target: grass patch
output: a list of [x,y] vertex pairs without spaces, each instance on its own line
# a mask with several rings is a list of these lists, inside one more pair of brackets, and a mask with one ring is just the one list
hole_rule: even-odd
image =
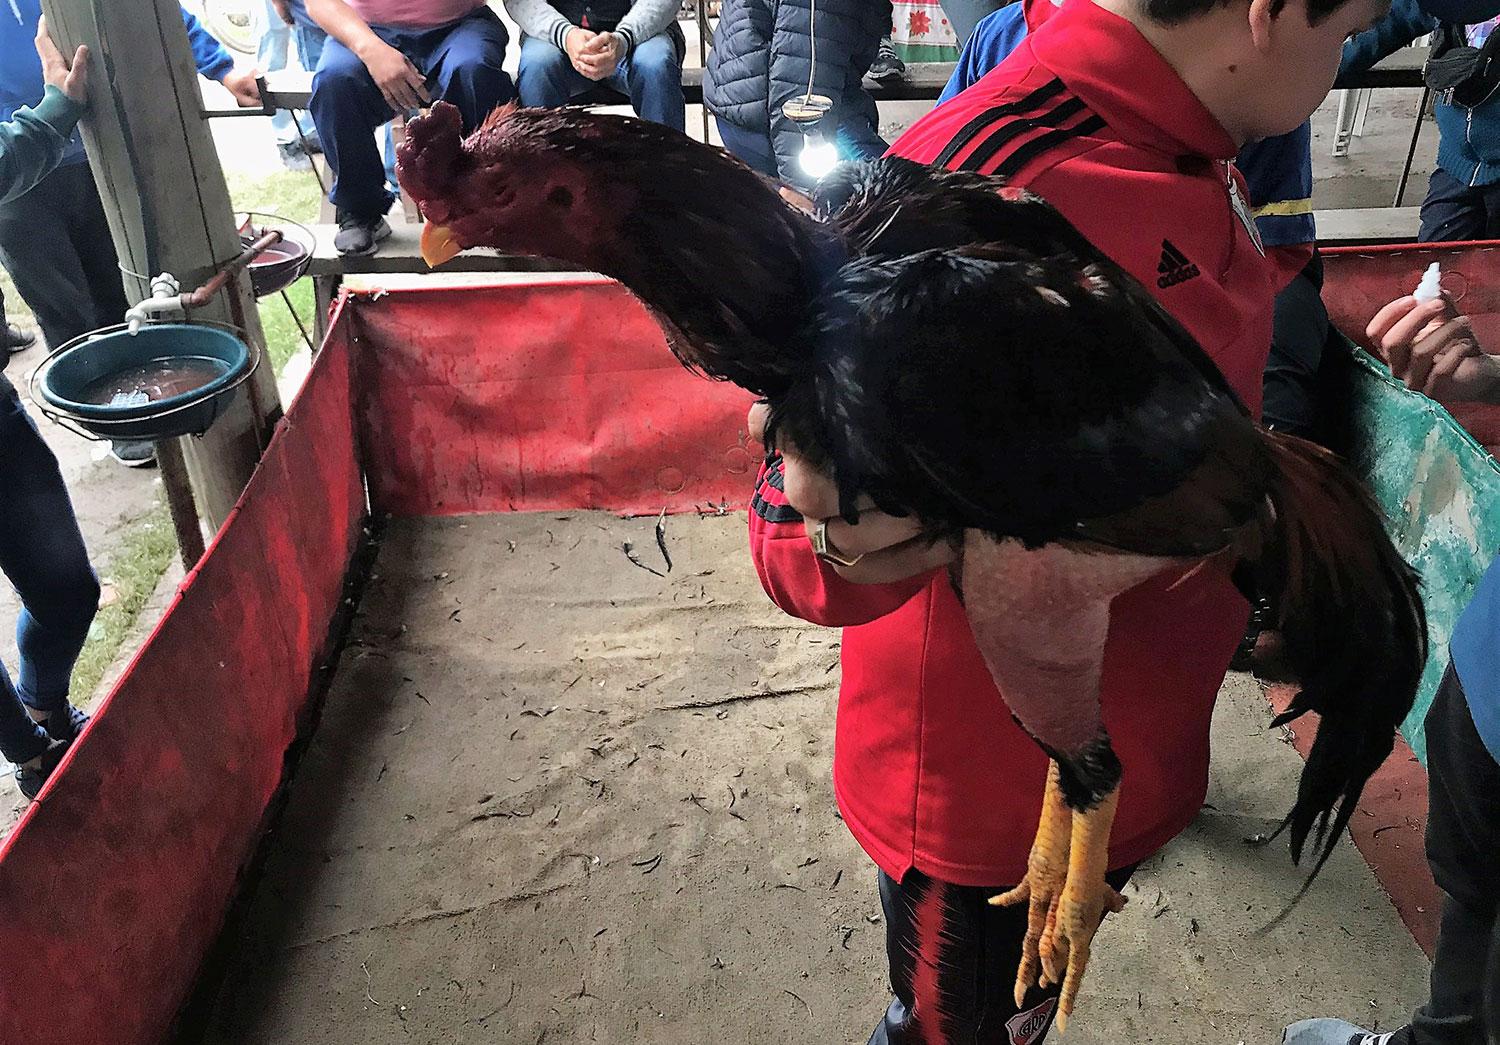
[[116,598],[97,613],[73,673],[71,693],[77,704],[89,702],[95,688],[114,660],[165,570],[177,552],[177,544],[168,509],[164,503],[160,503],[129,528],[106,567],[97,567],[101,577],[114,587]]

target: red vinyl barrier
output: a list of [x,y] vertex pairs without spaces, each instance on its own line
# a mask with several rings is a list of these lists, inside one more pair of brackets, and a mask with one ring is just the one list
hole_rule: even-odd
[[760,448],[747,444],[744,415],[752,399],[741,390],[687,373],[671,354],[658,327],[638,301],[617,284],[592,278],[482,287],[384,292],[350,301],[356,333],[355,367],[360,396],[360,431],[374,510],[407,516],[588,507],[632,514],[687,510],[713,502],[742,507],[749,497]]
[[160,1041],[184,1002],[258,839],[327,638],[364,518],[364,492],[355,454],[348,346],[339,327],[326,345],[304,390],[286,416],[231,517],[67,759],[0,850],[0,1040],[31,1045],[141,1045]]
[[[1356,343],[1368,347],[1364,329],[1381,307],[1401,296],[1412,293],[1429,263],[1438,262],[1443,270],[1442,285],[1461,311],[1470,317],[1481,344],[1490,352],[1500,354],[1500,241],[1322,248],[1325,271],[1323,297],[1334,325]],[[1500,407],[1447,402],[1443,403],[1466,430],[1494,453],[1500,446]]]

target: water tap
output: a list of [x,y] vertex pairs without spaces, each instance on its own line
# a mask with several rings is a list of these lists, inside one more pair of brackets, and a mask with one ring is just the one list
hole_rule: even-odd
[[142,324],[160,317],[180,318],[186,314],[181,302],[180,284],[170,273],[163,273],[151,280],[151,295],[128,310],[124,318],[129,334],[136,335]]

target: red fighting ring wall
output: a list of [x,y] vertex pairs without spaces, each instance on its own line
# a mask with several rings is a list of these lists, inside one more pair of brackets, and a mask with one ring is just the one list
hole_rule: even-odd
[[142,1045],[159,1042],[182,1007],[257,842],[321,660],[364,518],[366,480],[377,511],[411,515],[587,507],[638,513],[746,503],[759,450],[745,442],[746,394],[687,374],[672,358],[655,323],[623,289],[600,280],[557,278],[550,283],[394,293],[344,300],[311,373],[233,514],[71,754],[0,852],[0,1041],[44,1045]]
[[186,997],[206,948],[215,936],[242,866],[254,848],[325,641],[364,516],[364,495],[355,457],[348,345],[335,335],[279,429],[231,517],[71,753],[0,851],[0,937],[5,953],[0,979],[0,1038],[8,1042],[121,1045],[159,1041]]

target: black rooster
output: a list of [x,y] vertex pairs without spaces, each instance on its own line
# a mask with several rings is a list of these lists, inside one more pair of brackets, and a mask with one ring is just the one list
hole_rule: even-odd
[[621,280],[655,312],[685,365],[769,399],[768,444],[794,448],[837,480],[845,515],[853,521],[861,504],[918,517],[932,537],[962,549],[953,575],[978,645],[1011,712],[1053,760],[1026,881],[996,902],[1029,902],[1032,929],[1016,985],[1063,981],[1059,1023],[1065,1026],[1102,912],[1121,903],[1103,879],[1121,769],[1100,720],[1098,693],[1111,599],[1162,571],[1251,568],[1279,611],[1289,661],[1303,688],[1279,724],[1313,709],[1322,721],[1287,822],[1294,860],[1315,827],[1319,870],[1410,708],[1426,654],[1426,625],[1415,576],[1394,549],[1369,493],[1324,449],[1260,428],[1192,337],[1154,299],[1041,200],[980,175],[946,172],[892,159],[842,168],[819,187],[814,216],[788,205],[767,182],[721,151],[650,123],[572,111],[499,110],[465,141],[456,109],[441,104],[414,125],[398,154],[400,182],[427,214],[422,251],[434,266],[472,245],[565,260]]

